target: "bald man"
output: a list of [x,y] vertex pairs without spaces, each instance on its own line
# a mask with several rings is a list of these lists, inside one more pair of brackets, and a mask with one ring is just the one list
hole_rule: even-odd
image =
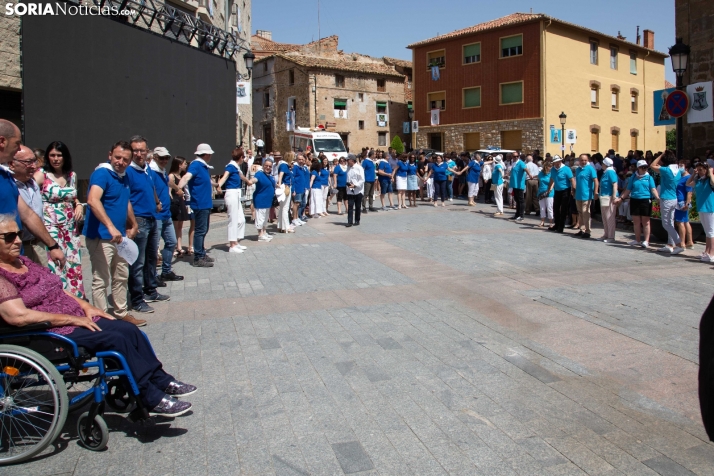
[[[37,160],[33,151],[22,144],[9,165],[14,174],[14,178],[21,198],[33,211],[37,216],[41,218],[43,213],[43,206],[40,188],[35,181],[33,176],[37,169]],[[24,255],[34,262],[44,267],[48,266],[46,246],[26,229],[22,229],[21,234]]]
[[21,198],[11,170],[8,165],[20,148],[22,143],[20,130],[10,121],[0,119],[0,214],[14,214],[20,228],[25,228],[41,242],[47,246],[50,253],[50,258],[60,267],[65,267],[65,257],[58,244],[49,234],[40,217]]

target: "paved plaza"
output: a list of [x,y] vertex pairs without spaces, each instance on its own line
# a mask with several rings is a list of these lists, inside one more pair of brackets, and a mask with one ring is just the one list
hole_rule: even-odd
[[488,206],[469,207],[459,201],[444,209],[429,206],[364,215],[360,227],[344,228],[345,216],[314,219],[291,235],[276,235],[272,243],[257,243],[254,225],[248,223],[248,251],[239,255],[227,253],[225,222],[215,221],[208,237],[217,266],[200,270],[181,260],[174,268],[187,279],[164,288],[172,301],[156,305],[145,329],[166,369],[180,379],[199,386],[192,413],[145,429],[110,413],[105,416],[111,432],[108,450],[97,454],[79,447],[71,415],[60,439],[40,457],[19,466],[0,468],[0,474],[25,475],[439,475],[713,475],[714,451],[701,424],[697,394],[698,322],[714,291],[714,268],[695,259],[703,247],[672,257],[623,245],[630,235],[618,232],[619,244],[609,245],[541,231],[532,215],[519,224],[490,216]]

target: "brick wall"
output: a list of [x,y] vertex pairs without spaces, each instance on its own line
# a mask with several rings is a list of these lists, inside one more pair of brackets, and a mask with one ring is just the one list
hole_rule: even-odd
[[444,125],[429,127],[420,126],[417,136],[417,148],[430,148],[429,137],[431,133],[441,133],[443,138],[443,151],[464,151],[464,133],[480,132],[480,148],[493,147],[501,147],[501,131],[522,131],[522,151],[528,153],[536,149],[544,151],[544,139],[543,135],[544,125],[542,118],[530,119],[484,122],[472,124]]

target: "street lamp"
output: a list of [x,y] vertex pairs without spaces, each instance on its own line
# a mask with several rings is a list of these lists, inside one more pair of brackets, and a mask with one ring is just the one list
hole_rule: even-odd
[[409,123],[410,143],[410,150],[414,150],[414,140],[413,133],[414,135],[413,127],[413,123],[414,111],[415,110],[412,109],[408,110]]
[[247,71],[247,75],[238,74],[239,80],[244,81],[250,80],[252,72],[255,56],[249,49],[243,56],[245,63]]
[[[690,51],[689,45],[684,44],[682,38],[677,38],[675,45],[669,48],[669,53],[671,60],[673,70],[676,75],[676,90],[684,90],[683,81],[683,77],[687,69],[688,58]],[[678,160],[682,160],[683,150],[683,116],[676,118],[676,155]]]
[[565,127],[567,115],[563,112],[559,115],[559,118],[561,126],[561,157],[566,154],[565,153]]

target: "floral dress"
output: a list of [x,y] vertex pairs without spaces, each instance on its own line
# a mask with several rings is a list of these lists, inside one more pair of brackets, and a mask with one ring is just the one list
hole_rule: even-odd
[[66,186],[62,187],[46,173],[44,182],[42,186],[43,212],[43,221],[51,237],[58,243],[66,258],[66,266],[61,270],[51,259],[47,261],[50,270],[61,278],[64,288],[79,298],[86,298],[82,278],[82,271],[80,251],[80,239],[76,227],[74,207],[77,196],[76,181],[76,176],[75,172],[70,172]]

